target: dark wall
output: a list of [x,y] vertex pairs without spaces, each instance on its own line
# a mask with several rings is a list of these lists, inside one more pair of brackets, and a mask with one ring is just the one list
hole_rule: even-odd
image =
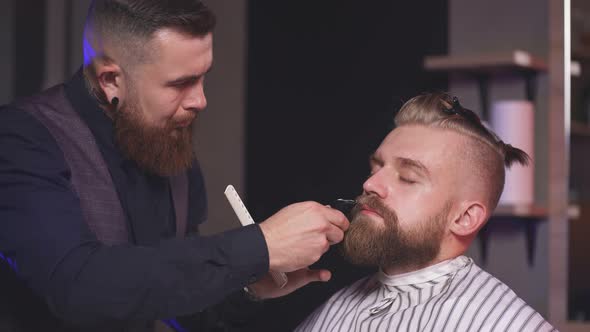
[[16,97],[23,97],[38,92],[41,88],[45,69],[44,65],[45,47],[45,2],[36,1],[34,5],[27,1],[15,1],[15,17],[13,30],[15,35],[13,39],[16,44],[8,46],[14,50],[13,57],[15,65],[14,72],[14,92]]
[[590,168],[590,155],[587,153],[590,147],[590,135],[582,135],[574,133],[571,138],[570,145],[570,191],[575,200],[575,204],[580,207],[580,217],[569,220],[568,271],[568,319],[573,320],[585,319],[586,321],[590,320],[590,286],[588,286],[588,279],[590,275],[590,267],[587,256],[590,251],[590,244],[588,240],[588,234],[590,234],[590,174],[587,172]]
[[[258,0],[249,2],[249,34],[246,133],[246,182],[248,203],[255,220],[263,220],[285,205],[298,201],[315,200],[326,204],[337,198],[352,198],[360,193],[362,184],[368,173],[368,157],[392,127],[393,114],[404,101],[421,92],[447,89],[446,77],[426,73],[421,69],[424,55],[447,53],[447,1],[280,1]],[[265,303],[266,310],[259,320],[259,331],[290,331],[333,292],[371,271],[346,265],[332,249],[318,265],[330,268],[334,274],[333,280],[327,284],[309,286],[287,297]]]

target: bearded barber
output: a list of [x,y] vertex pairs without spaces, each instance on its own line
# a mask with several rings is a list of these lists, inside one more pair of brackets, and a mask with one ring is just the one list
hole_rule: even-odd
[[[152,331],[163,319],[170,326],[179,328],[171,318],[209,310],[232,294],[240,294],[245,287],[259,299],[282,296],[313,281],[328,281],[329,271],[311,271],[306,268],[319,259],[332,243],[340,242],[349,223],[340,212],[313,202],[300,203],[288,206],[262,223],[207,237],[198,235],[198,225],[206,219],[206,199],[202,174],[194,157],[191,142],[192,126],[197,115],[207,105],[203,87],[205,77],[212,64],[212,32],[215,22],[214,14],[198,0],[94,0],[90,7],[84,34],[85,65],[71,80],[34,96],[17,101],[0,109],[0,251],[12,270],[0,269],[4,275],[2,323],[16,331]],[[282,290],[268,276],[269,270],[288,272],[289,282]],[[202,329],[224,326],[226,316],[220,315],[221,321],[203,322]]]

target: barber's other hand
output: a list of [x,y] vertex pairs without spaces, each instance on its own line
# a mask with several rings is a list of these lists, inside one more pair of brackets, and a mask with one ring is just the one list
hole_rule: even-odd
[[255,283],[248,286],[249,290],[253,293],[254,296],[260,299],[269,299],[284,296],[310,283],[319,281],[326,282],[330,280],[332,274],[327,270],[311,270],[307,268],[304,268],[293,272],[287,273],[288,283],[282,288],[280,288],[269,274],[264,277]]
[[345,232],[349,226],[349,222],[341,212],[315,202],[304,202],[290,205],[284,208],[259,225],[264,235],[269,252],[270,270],[282,272],[289,272],[306,268],[314,263],[328,250],[330,245],[342,241]]

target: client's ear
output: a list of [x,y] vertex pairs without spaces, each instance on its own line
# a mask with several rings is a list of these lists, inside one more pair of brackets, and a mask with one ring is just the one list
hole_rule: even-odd
[[487,218],[487,208],[481,203],[476,201],[474,202],[465,202],[461,207],[460,213],[454,217],[455,218],[451,221],[450,228],[451,232],[462,237],[473,235],[483,226]]

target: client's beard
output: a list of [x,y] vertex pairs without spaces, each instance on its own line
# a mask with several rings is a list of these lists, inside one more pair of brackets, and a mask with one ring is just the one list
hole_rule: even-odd
[[194,157],[192,146],[192,125],[178,129],[176,123],[168,122],[164,128],[153,127],[146,123],[140,109],[135,102],[132,94],[126,104],[116,111],[113,115],[116,142],[123,153],[126,157],[136,162],[139,168],[149,173],[164,176],[177,175],[191,167]]
[[[446,218],[448,214],[448,207],[433,218],[409,229],[402,229],[399,224],[398,218],[395,211],[389,209],[376,197],[372,195],[361,195],[357,200],[357,204],[351,214],[351,224],[345,235],[340,248],[343,256],[352,263],[356,265],[386,268],[391,267],[406,269],[424,267],[434,260],[440,251],[440,246],[444,232]],[[383,217],[384,227],[376,222],[370,217],[360,213],[361,205],[365,205]]]

